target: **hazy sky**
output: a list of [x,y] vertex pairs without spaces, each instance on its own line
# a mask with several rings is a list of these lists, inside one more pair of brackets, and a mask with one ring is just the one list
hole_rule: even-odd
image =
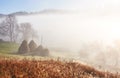
[[120,0],[0,0],[0,13],[9,13],[19,11],[27,11],[29,12],[34,11],[38,11],[46,9],[59,9],[72,10],[76,10],[87,9],[91,10],[96,9],[103,9],[107,8],[108,9],[113,9],[111,8],[115,9],[120,7]]

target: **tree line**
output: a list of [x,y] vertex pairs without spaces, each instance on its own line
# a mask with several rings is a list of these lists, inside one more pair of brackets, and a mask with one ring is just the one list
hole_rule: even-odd
[[15,16],[13,15],[7,15],[4,20],[0,23],[0,35],[4,37],[7,37],[8,41],[13,42],[18,42],[23,40],[27,40],[35,38],[39,37],[38,36],[36,32],[30,23],[27,22],[18,24]]

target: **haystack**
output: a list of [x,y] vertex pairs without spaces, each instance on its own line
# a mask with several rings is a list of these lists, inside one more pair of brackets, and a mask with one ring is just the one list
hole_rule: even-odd
[[18,53],[22,54],[20,53],[26,53],[30,51],[29,47],[26,40],[24,40],[20,46],[18,50]]
[[49,54],[49,50],[46,48],[45,50],[41,44],[35,51],[36,52],[38,52],[40,56],[48,56]]
[[41,56],[49,56],[49,51],[46,47],[45,49],[43,49],[42,53],[41,51]]
[[43,50],[43,46],[41,45],[39,46],[37,46],[39,47],[35,49],[35,52],[42,52]]
[[4,42],[4,40],[2,39],[0,39],[0,42]]
[[29,44],[30,51],[33,52],[37,47],[37,45],[32,39]]

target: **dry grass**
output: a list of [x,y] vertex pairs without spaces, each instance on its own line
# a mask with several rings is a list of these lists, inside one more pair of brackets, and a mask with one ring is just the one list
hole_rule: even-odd
[[89,66],[85,65],[75,62],[68,62],[57,60],[37,60],[31,59],[33,60],[25,59],[12,58],[10,59],[2,57],[0,59],[0,78],[120,78],[118,74],[114,74],[107,72],[102,72],[95,69]]

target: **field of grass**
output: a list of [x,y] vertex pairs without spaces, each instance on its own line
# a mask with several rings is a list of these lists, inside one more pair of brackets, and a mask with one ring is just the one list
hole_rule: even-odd
[[71,62],[67,60],[67,61],[60,59],[48,57],[31,56],[28,56],[13,54],[17,52],[18,48],[19,45],[15,43],[3,42],[1,43],[0,44],[0,78],[120,78],[120,76],[119,74],[109,73],[111,72],[100,71],[94,68],[87,65],[82,64],[77,62]]
[[0,78],[119,78],[120,75],[116,74],[114,74],[107,72],[102,72],[95,69],[89,66],[85,65],[75,62],[68,62],[57,60],[39,60],[31,59],[33,60],[25,59],[14,58],[4,57],[0,57]]
[[19,45],[16,43],[4,42],[0,42],[0,53],[6,53],[4,54],[9,53],[13,53],[17,52],[18,48]]

